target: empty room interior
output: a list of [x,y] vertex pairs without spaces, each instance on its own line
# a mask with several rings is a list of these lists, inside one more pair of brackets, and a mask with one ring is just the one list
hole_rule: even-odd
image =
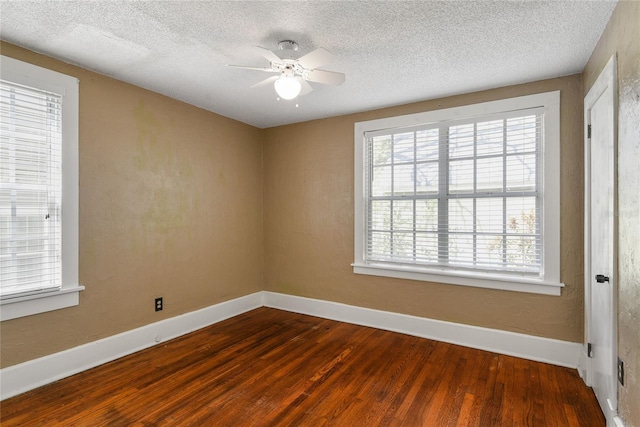
[[175,1],[19,2],[0,0],[1,103],[0,156],[0,421],[1,425],[406,426],[640,426],[640,1],[569,1],[269,2]]

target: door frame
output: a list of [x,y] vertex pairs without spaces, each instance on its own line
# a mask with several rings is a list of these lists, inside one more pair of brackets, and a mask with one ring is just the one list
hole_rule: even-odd
[[607,89],[611,88],[613,115],[613,127],[612,131],[613,141],[613,213],[613,269],[611,273],[612,293],[612,315],[609,320],[612,332],[612,345],[610,349],[612,358],[611,374],[615,382],[615,393],[613,405],[609,405],[610,411],[604,414],[607,421],[607,426],[614,425],[618,407],[617,364],[617,320],[618,308],[617,259],[618,232],[617,209],[617,134],[618,112],[617,73],[616,57],[614,53],[584,99],[584,182],[585,186],[584,201],[584,272],[585,336],[584,351],[587,356],[585,366],[585,383],[591,387],[594,377],[592,360],[588,357],[588,344],[591,340],[591,326],[593,322],[591,307],[591,286],[595,272],[591,269],[591,219],[590,215],[591,193],[590,181],[591,177],[591,167],[590,138],[588,132],[592,107]]

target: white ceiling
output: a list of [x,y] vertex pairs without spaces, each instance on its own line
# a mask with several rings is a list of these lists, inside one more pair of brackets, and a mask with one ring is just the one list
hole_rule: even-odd
[[[270,1],[0,1],[0,38],[10,42],[261,128],[332,116],[577,73],[582,71],[615,6],[615,0],[609,1],[320,1],[298,2]],[[248,88],[270,75],[257,71],[229,68],[226,63],[268,67],[268,62],[251,47],[258,45],[277,51],[277,42],[286,39],[298,41],[300,56],[321,46],[335,55],[335,62],[321,68],[346,73],[346,82],[338,87],[313,84],[314,91],[293,101],[278,100],[272,86]]]

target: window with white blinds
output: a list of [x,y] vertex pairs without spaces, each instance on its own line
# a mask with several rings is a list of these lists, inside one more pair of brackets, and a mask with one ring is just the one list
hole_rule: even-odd
[[62,190],[61,173],[61,147],[62,143],[61,98],[59,94],[28,87],[1,80],[0,86],[0,295],[4,298],[12,296],[61,288],[61,194]]
[[78,292],[84,288],[78,284],[78,79],[4,56],[0,56],[0,320],[6,320],[71,306],[78,304]]
[[[557,190],[557,182],[550,182],[558,156],[546,165],[544,154],[557,153],[558,141],[547,140],[553,132],[545,132],[547,126],[558,128],[549,117],[556,112],[533,98],[530,105],[520,103],[510,110],[508,100],[465,109],[473,116],[464,117],[465,107],[420,115],[404,116],[408,125],[402,126],[402,117],[356,124],[357,180],[357,214],[355,271],[373,274],[372,269],[394,270],[405,273],[425,272],[445,276],[445,284],[455,275],[468,279],[509,281],[560,285],[557,259],[558,231],[547,227],[555,236],[545,233],[545,225],[559,221],[558,201],[548,206]],[[432,275],[423,280],[435,280]]]

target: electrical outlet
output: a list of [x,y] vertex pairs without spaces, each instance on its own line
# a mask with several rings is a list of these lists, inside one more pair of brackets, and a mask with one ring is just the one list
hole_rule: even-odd
[[618,380],[620,383],[620,384],[624,386],[624,362],[619,358],[618,357],[618,362],[617,366],[618,366],[617,372],[618,376]]
[[162,311],[163,309],[163,298],[161,297],[159,297],[155,299],[155,311]]

